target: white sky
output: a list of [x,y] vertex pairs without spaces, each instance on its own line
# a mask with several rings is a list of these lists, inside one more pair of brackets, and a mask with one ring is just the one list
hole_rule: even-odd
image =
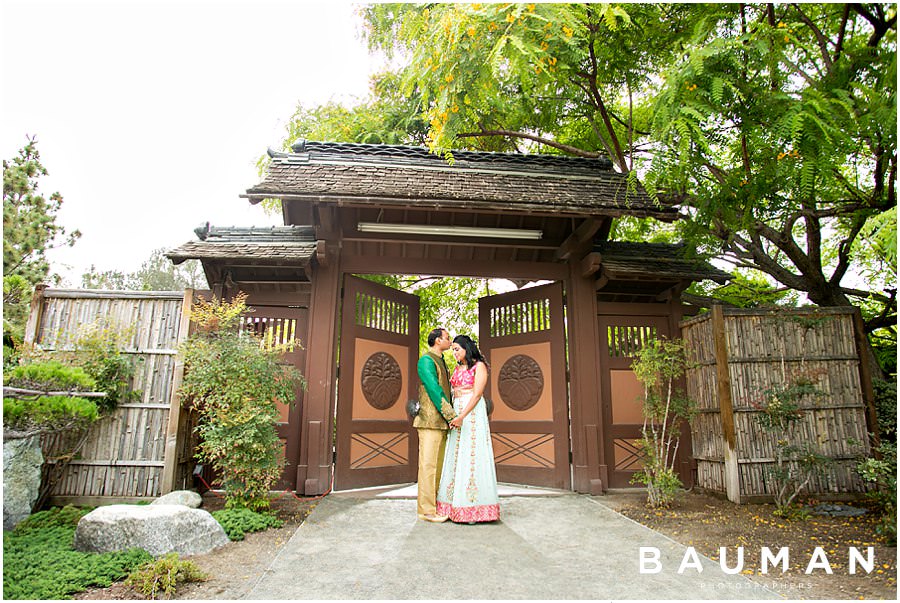
[[89,1],[0,0],[0,42],[2,50],[2,102],[0,106],[0,155],[11,160],[26,141],[26,135],[36,135],[42,162],[51,174],[38,182],[45,196],[57,191],[65,198],[58,220],[67,230],[79,229],[83,235],[74,247],[52,251],[53,269],[64,276],[69,286],[80,286],[80,276],[93,264],[99,270],[135,271],[156,247],[172,248],[194,238],[193,229],[207,221],[219,226],[280,225],[280,216],[270,216],[238,196],[260,180],[254,164],[269,146],[278,147],[297,102],[310,106],[365,97],[370,73],[380,69],[382,60],[369,56],[360,34],[361,23],[351,3],[274,0]]

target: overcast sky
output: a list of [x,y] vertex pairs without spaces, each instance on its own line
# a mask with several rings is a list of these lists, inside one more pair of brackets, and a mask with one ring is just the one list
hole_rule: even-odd
[[0,43],[2,47],[2,96],[0,134],[2,158],[11,160],[26,141],[26,135],[37,136],[41,160],[51,175],[40,180],[40,190],[47,195],[58,190],[65,200],[58,221],[69,230],[79,229],[83,235],[73,248],[52,252],[53,268],[66,277],[69,286],[80,286],[80,276],[93,264],[99,270],[135,271],[156,247],[171,248],[194,238],[193,229],[207,221],[219,226],[280,225],[280,216],[270,216],[238,196],[260,180],[254,163],[270,146],[277,147],[284,136],[284,128],[299,101],[308,106],[365,97],[370,73],[381,67],[381,60],[369,56],[362,38],[355,6],[349,3],[276,0],[84,1],[0,0]]

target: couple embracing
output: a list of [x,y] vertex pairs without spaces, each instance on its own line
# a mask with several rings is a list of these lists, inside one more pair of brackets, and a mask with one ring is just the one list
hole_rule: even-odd
[[[420,380],[419,393],[419,411],[412,425],[418,429],[419,443],[418,486],[418,518],[433,522],[442,522],[448,519],[462,524],[499,520],[499,502],[493,453],[486,404],[483,397],[488,379],[488,366],[474,341],[464,334],[452,339],[446,329],[436,328],[427,337],[428,350],[419,360],[417,367]],[[444,362],[443,354],[449,348],[458,364],[451,376]]]

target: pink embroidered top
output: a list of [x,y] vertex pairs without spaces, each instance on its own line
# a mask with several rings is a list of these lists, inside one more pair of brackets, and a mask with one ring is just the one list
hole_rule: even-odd
[[450,378],[450,384],[453,389],[473,389],[477,364],[470,369],[467,369],[464,364],[457,366]]

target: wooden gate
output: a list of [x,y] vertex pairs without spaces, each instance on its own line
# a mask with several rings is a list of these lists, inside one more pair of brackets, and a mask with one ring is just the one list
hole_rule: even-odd
[[571,484],[568,427],[568,405],[562,285],[558,282],[547,285],[481,298],[479,302],[480,346],[492,369],[487,392],[495,404],[491,420],[491,429],[498,481],[564,489],[569,489]]
[[349,275],[345,277],[341,330],[337,414],[336,456],[334,486],[336,490],[402,483],[415,482],[417,469],[417,436],[405,409],[407,399],[416,397],[419,318],[419,297]]
[[[600,353],[601,409],[605,435],[605,455],[609,468],[608,476],[609,487],[616,488],[634,487],[629,481],[635,473],[642,468],[642,453],[638,444],[641,438],[643,389],[631,368],[635,355],[647,341],[659,336],[671,337],[668,316],[639,315],[640,304],[600,304],[601,312],[599,317]],[[618,312],[622,314],[605,315],[603,311]]]

